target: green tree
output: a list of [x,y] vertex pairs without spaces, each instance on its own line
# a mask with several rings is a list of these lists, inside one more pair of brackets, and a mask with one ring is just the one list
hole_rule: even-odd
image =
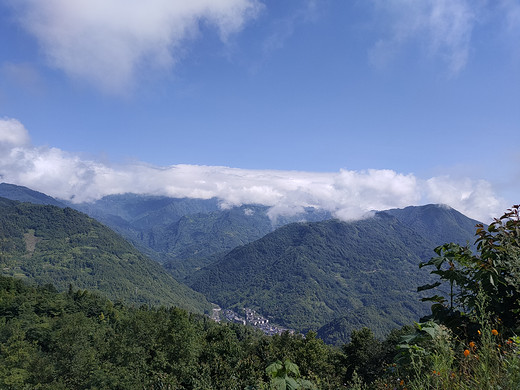
[[490,314],[507,329],[517,329],[520,324],[520,318],[518,314],[520,310],[520,205],[515,205],[499,218],[495,219],[486,229],[482,224],[477,225],[477,253],[475,254],[467,247],[451,243],[437,247],[435,251],[438,255],[420,266],[431,266],[435,268],[431,273],[439,276],[440,281],[436,283],[419,287],[419,290],[430,290],[440,285],[444,282],[448,282],[450,286],[449,300],[440,294],[423,300],[433,301],[432,310],[432,317],[454,328],[470,320],[468,316],[475,315],[476,301],[479,291],[483,290],[487,297],[485,310]]
[[351,340],[349,344],[344,345],[343,350],[346,356],[346,381],[350,381],[355,373],[363,378],[364,382],[372,382],[377,376],[381,374],[382,368],[382,343],[378,340],[370,329],[365,327],[357,331],[353,331],[351,335]]
[[31,376],[31,366],[36,359],[37,349],[35,343],[27,342],[25,332],[21,329],[21,325],[19,321],[12,321],[9,325],[2,327],[0,338],[8,337],[5,343],[0,344],[0,388],[11,389],[21,389],[28,388],[29,380]]
[[271,389],[276,390],[314,389],[315,387],[310,381],[301,379],[299,369],[297,365],[287,359],[282,363],[281,361],[277,361],[269,365],[266,369],[266,371],[271,380]]

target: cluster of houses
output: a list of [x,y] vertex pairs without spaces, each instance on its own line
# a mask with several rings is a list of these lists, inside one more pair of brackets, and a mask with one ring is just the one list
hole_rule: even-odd
[[222,315],[224,320],[229,322],[240,323],[244,325],[246,324],[246,320],[242,317],[240,317],[237,313],[233,311],[228,309],[224,309],[223,311],[222,309]]
[[293,333],[295,331],[269,323],[268,319],[260,315],[253,310],[248,308],[243,309],[245,316],[240,315],[234,311],[227,309],[223,309],[218,308],[213,310],[212,318],[219,322],[222,320],[230,322],[239,323],[252,326],[261,330],[268,335],[281,334],[286,331]]

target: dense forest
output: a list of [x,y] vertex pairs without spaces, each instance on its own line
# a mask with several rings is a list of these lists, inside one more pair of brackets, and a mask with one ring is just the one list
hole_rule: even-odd
[[[243,307],[255,310],[275,324],[304,333],[314,329],[328,343],[340,345],[348,341],[352,330],[368,325],[379,338],[384,338],[391,329],[405,325],[428,313],[428,305],[417,300],[416,285],[431,281],[427,271],[418,269],[418,264],[435,254],[432,249],[449,239],[462,245],[473,242],[475,221],[447,206],[427,205],[378,212],[373,217],[346,223],[331,219],[327,211],[305,208],[295,215],[273,217],[268,207],[255,205],[226,208],[220,208],[217,198],[207,200],[124,194],[105,197],[95,202],[76,205],[70,204],[103,221],[129,239],[143,252],[159,262],[163,268],[139,255],[136,263],[114,272],[114,264],[122,265],[118,257],[110,253],[110,246],[99,246],[100,232],[67,242],[67,250],[60,257],[74,256],[74,261],[59,262],[68,266],[67,278],[62,278],[64,270],[43,262],[43,267],[22,272],[13,267],[6,267],[5,275],[21,275],[43,283],[53,282],[59,290],[66,289],[71,279],[74,287],[100,291],[112,299],[141,303],[146,302],[139,294],[153,285],[146,281],[144,289],[134,282],[142,282],[147,272],[132,272],[141,267],[155,268],[148,275],[168,283],[163,274],[165,269],[177,280],[169,279],[177,298],[166,302],[168,288],[153,288],[146,299],[151,303],[180,304],[190,310],[210,310],[209,306],[184,284],[189,284],[226,309],[242,312]],[[56,251],[32,232],[28,226],[23,226],[24,241],[32,241],[35,251],[16,254],[19,262],[40,263],[42,258],[55,257]],[[45,204],[58,202],[44,194],[22,187],[2,183],[0,187],[0,195]],[[65,219],[69,216],[54,212],[48,215],[47,236],[63,236],[67,232],[51,218]],[[314,221],[287,224],[295,220]],[[92,270],[90,265],[95,263],[97,270]]]
[[115,305],[110,301],[88,291],[80,290],[58,293],[52,285],[34,287],[12,278],[0,277],[0,388],[15,389],[29,388],[50,389],[229,389],[266,388],[271,379],[265,370],[272,362],[289,360],[298,363],[300,374],[322,388],[337,388],[343,381],[344,354],[327,346],[312,333],[306,336],[285,334],[281,336],[268,337],[255,329],[235,324],[219,324],[202,315],[192,314],[182,309],[161,307],[156,308]]

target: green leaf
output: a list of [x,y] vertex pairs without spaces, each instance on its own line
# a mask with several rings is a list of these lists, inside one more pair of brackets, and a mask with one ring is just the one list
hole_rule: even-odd
[[421,286],[420,285],[417,289],[418,292],[432,289],[436,287],[437,287],[443,283],[440,282],[436,282],[432,284],[428,284]]
[[300,385],[297,383],[295,379],[288,377],[287,377],[285,381],[286,381],[286,386],[288,390],[296,390],[300,388]]
[[307,389],[317,389],[317,388],[311,381],[307,380],[300,380],[300,384],[302,388]]
[[423,329],[422,330],[432,337],[433,338],[434,338],[436,333],[436,329],[432,327],[423,327]]
[[277,390],[285,390],[287,389],[286,380],[285,378],[278,377],[274,377],[271,382],[271,388]]
[[266,373],[273,378],[278,376],[278,374],[283,368],[282,364],[280,361],[276,361],[269,365],[266,369]]
[[285,360],[284,364],[285,366],[286,371],[293,374],[297,377],[301,376],[300,375],[299,369],[297,365],[289,360]]

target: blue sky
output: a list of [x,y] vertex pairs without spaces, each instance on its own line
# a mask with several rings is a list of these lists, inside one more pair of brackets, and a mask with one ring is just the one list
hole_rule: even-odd
[[180,196],[219,197],[226,203],[258,202],[288,210],[308,205],[325,207],[348,220],[374,208],[398,207],[429,202],[446,203],[476,218],[488,219],[518,201],[520,170],[520,1],[510,0],[413,0],[315,1],[208,0],[179,1],[77,0],[0,0],[0,153],[0,173],[4,180],[31,187],[58,197],[88,200],[110,193],[132,191]]

